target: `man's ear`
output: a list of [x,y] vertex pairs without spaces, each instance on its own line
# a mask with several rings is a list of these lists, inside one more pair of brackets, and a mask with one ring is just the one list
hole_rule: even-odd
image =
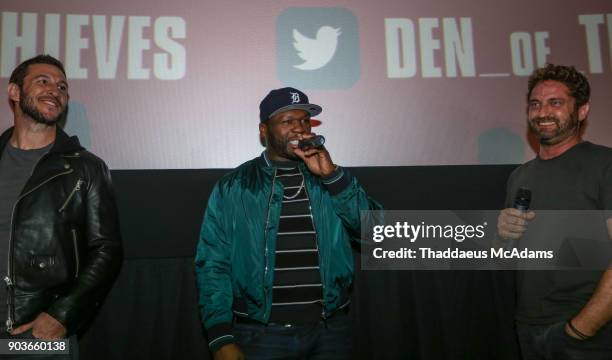
[[20,89],[18,85],[14,83],[9,83],[7,89],[8,95],[10,100],[18,103],[20,99]]
[[582,105],[578,110],[578,120],[581,121],[585,120],[588,116],[590,109],[590,104],[588,101],[587,103]]
[[19,102],[21,93],[20,89],[18,85],[14,83],[9,83],[7,87],[8,98],[11,109],[14,113],[16,106]]
[[265,123],[261,123],[260,122],[259,127],[260,136],[267,137],[268,128],[266,124]]
[[267,134],[268,128],[267,130],[267,125],[263,123],[260,123],[259,126],[259,137],[260,143],[263,147],[267,147]]

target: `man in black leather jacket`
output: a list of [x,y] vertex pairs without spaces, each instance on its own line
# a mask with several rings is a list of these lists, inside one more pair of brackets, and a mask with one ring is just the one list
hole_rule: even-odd
[[62,63],[48,55],[40,55],[19,65],[12,74],[8,88],[9,100],[14,116],[14,125],[0,136],[0,249],[0,270],[6,286],[0,286],[3,297],[0,319],[6,321],[6,331],[0,338],[29,334],[36,338],[58,339],[73,335],[91,317],[112,285],[122,263],[122,252],[118,218],[109,172],[103,161],[83,148],[76,137],[70,137],[57,126],[57,121],[65,117],[69,98],[66,76]]

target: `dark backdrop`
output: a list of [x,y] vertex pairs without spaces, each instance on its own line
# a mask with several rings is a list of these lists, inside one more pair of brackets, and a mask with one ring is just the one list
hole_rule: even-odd
[[[194,253],[205,205],[213,185],[227,170],[124,170],[112,172],[118,200],[125,251],[125,259],[121,273],[98,316],[81,337],[81,359],[209,359],[205,338],[200,325],[193,266]],[[514,298],[512,273],[489,271],[357,271],[351,313],[355,321],[354,335],[356,346],[353,359],[519,359],[513,331],[512,315]],[[381,202],[386,209],[499,209],[503,203],[506,179],[515,166],[487,166],[373,167],[351,169],[371,196]],[[356,268],[360,269],[356,255]]]

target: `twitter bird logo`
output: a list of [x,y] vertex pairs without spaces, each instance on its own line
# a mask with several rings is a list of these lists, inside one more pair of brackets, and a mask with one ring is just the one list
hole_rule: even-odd
[[329,63],[336,53],[338,42],[338,38],[341,34],[340,28],[334,28],[330,26],[321,26],[318,30],[315,38],[309,38],[300,33],[297,29],[293,29],[294,48],[298,51],[298,55],[304,62],[298,65],[293,65],[294,68],[307,71],[320,69]]
[[277,54],[277,76],[283,85],[305,89],[349,89],[359,80],[361,72],[360,68],[361,58],[360,54],[359,25],[357,19],[349,9],[337,7],[288,7],[278,15],[276,28]]

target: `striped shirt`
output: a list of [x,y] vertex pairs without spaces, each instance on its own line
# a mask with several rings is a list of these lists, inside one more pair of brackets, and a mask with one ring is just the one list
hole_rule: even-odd
[[305,188],[303,175],[295,162],[275,163],[277,166],[276,181],[280,181],[284,187],[284,194],[276,242],[275,264],[271,314],[270,322],[277,323],[301,323],[316,322],[321,319],[322,307],[322,285],[319,264],[319,256],[316,233],[307,192]]

